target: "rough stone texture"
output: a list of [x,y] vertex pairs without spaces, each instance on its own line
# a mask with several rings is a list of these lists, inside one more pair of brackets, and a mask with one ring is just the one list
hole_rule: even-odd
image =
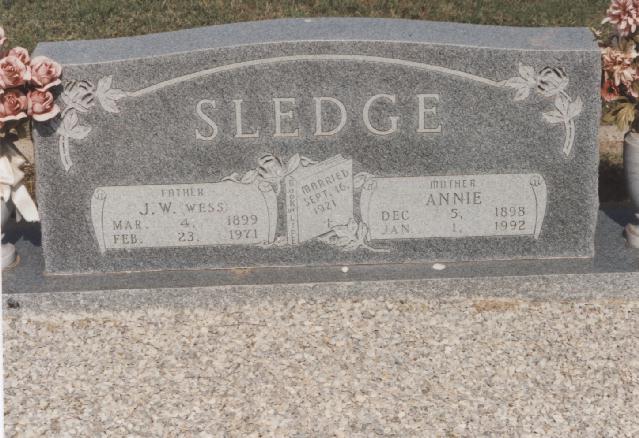
[[[79,126],[92,127],[86,138],[69,140],[70,170],[66,173],[58,153],[59,137],[43,131],[35,135],[38,168],[38,197],[41,210],[46,271],[58,273],[250,266],[322,265],[426,261],[593,256],[597,204],[597,130],[600,107],[598,95],[600,68],[599,51],[587,29],[519,29],[391,20],[320,19],[237,24],[135,38],[88,42],[45,43],[38,46],[36,54],[47,54],[65,64],[65,79],[88,80],[95,84],[112,75],[110,87],[132,93],[117,100],[118,113],[106,112],[96,100],[87,113],[79,113]],[[380,177],[506,173],[541,173],[548,188],[548,208],[539,240],[524,236],[388,241],[389,253],[365,250],[343,251],[314,240],[295,247],[220,246],[118,250],[100,254],[91,221],[90,204],[95,189],[101,186],[216,182],[236,171],[241,175],[256,167],[259,157],[270,153],[287,163],[296,153],[321,162],[338,154],[353,160],[353,173],[366,172]],[[562,151],[566,132],[562,124],[548,124],[541,114],[555,110],[554,97],[545,97],[534,88],[524,101],[513,101],[517,91],[501,82],[521,76],[520,63],[537,73],[546,67],[563,68],[570,81],[565,91],[571,102],[583,100],[583,110],[574,118],[576,139],[567,157]],[[349,115],[344,129],[333,137],[314,137],[313,96],[333,96],[343,102]],[[295,117],[302,131],[299,138],[274,137],[273,97],[297,98]],[[338,55],[352,58],[308,59],[263,64],[197,77],[158,89],[148,88],[164,81],[225,65],[277,57]],[[442,126],[442,134],[417,134],[417,93],[440,95],[437,114]],[[381,103],[371,112],[374,125],[387,129],[390,115],[400,116],[398,131],[390,136],[371,135],[362,122],[362,109],[368,97],[383,93],[398,96],[395,105]],[[209,126],[195,115],[199,99],[216,99],[218,109],[205,111],[218,123],[219,132],[214,142],[196,140],[196,129],[209,134]],[[234,139],[233,99],[243,99],[243,123],[248,133],[260,127],[260,139]],[[280,194],[278,236],[286,236],[286,206]],[[421,68],[425,65],[451,69],[441,72]],[[335,120],[336,111],[328,111],[326,120]]]
[[481,297],[428,299],[400,294],[393,298],[360,300],[356,298],[264,301],[261,306],[234,304],[213,308],[177,308],[158,306],[154,308],[91,312],[63,309],[51,313],[13,308],[5,311],[5,431],[7,437],[56,436],[134,436],[253,437],[488,436],[630,437],[639,434],[639,303],[636,299],[538,300]]
[[639,432],[639,250],[626,249],[620,232],[630,217],[630,210],[615,210],[600,214],[595,259],[454,263],[437,272],[424,265],[353,266],[346,274],[337,269],[309,269],[209,271],[60,276],[43,275],[37,229],[8,230],[23,260],[16,270],[2,272],[5,352],[5,430],[7,436],[276,436],[281,437],[324,436],[349,437],[390,436],[634,436]]
[[4,298],[10,297],[29,309],[127,309],[144,305],[163,305],[168,306],[197,305],[206,306],[213,302],[221,305],[234,302],[248,302],[277,297],[292,300],[318,296],[347,297],[354,296],[375,298],[391,295],[400,291],[426,297],[438,296],[443,293],[450,296],[474,294],[478,291],[512,297],[522,290],[527,298],[561,297],[566,298],[634,297],[639,294],[639,250],[627,247],[623,235],[623,227],[633,219],[632,210],[616,208],[600,212],[596,240],[596,256],[592,259],[525,260],[447,263],[444,270],[433,269],[433,264],[418,264],[358,265],[327,267],[254,268],[250,269],[167,271],[80,275],[43,275],[44,264],[38,227],[22,225],[7,229],[7,240],[15,244],[21,260],[17,268],[2,273]]

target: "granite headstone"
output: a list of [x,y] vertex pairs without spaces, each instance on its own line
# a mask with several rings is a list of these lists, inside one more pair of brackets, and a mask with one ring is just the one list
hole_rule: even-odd
[[42,242],[47,273],[67,273],[274,266],[335,265],[508,259],[593,257],[598,206],[597,189],[600,54],[587,28],[516,28],[384,19],[292,19],[226,25],[129,38],[39,44],[34,54],[49,56],[63,64],[63,87],[58,90],[61,118],[35,132],[38,200],[42,223]]

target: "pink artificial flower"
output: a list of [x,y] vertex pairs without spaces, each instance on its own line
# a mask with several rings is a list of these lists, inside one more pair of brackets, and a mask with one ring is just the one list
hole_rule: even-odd
[[0,25],[0,46],[2,46],[6,40],[6,38],[4,30]]
[[18,89],[12,89],[6,91],[0,98],[0,122],[16,121],[27,117],[26,111],[27,109],[27,98],[23,92]]
[[603,68],[613,80],[615,85],[618,86],[621,84],[628,86],[637,78],[637,70],[633,63],[637,55],[633,45],[629,45],[625,52],[612,47],[607,47],[602,50],[602,58]]
[[27,95],[28,99],[27,114],[37,121],[41,122],[49,120],[56,116],[60,111],[59,107],[54,102],[53,96],[50,91],[38,90],[30,90]]
[[606,78],[602,86],[601,91],[601,95],[604,101],[609,102],[616,100],[620,98],[620,90],[618,86],[610,79]]
[[31,72],[31,83],[43,91],[61,83],[60,78],[62,70],[60,64],[44,56],[37,56],[31,60],[30,68]]
[[30,62],[30,57],[28,52],[25,48],[19,47],[15,47],[10,50],[9,51],[7,56],[14,56],[20,60],[25,66],[28,66]]
[[613,0],[612,3],[607,11],[607,16],[601,23],[610,23],[616,26],[617,31],[619,35],[625,37],[635,32],[639,23],[639,0]]
[[10,55],[0,59],[0,88],[7,89],[23,85],[30,77],[29,70],[17,57]]

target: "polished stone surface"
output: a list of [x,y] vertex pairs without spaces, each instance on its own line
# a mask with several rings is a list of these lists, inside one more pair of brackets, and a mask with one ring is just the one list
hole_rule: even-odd
[[[64,64],[65,87],[62,100],[65,121],[56,133],[43,128],[35,133],[39,204],[42,220],[45,269],[53,274],[176,269],[312,266],[331,271],[337,266],[506,259],[593,257],[596,222],[600,59],[599,50],[586,29],[520,29],[397,20],[345,19],[312,19],[237,24],[115,40],[39,44],[36,53],[49,55]],[[470,175],[539,175],[525,187],[504,183],[516,193],[483,198],[486,189]],[[400,182],[371,212],[362,210],[366,190],[393,177]],[[436,176],[448,182],[417,198],[401,196],[417,177]],[[151,196],[142,188],[134,195],[122,198],[104,187],[157,187]],[[544,203],[530,201],[540,179],[546,186]],[[418,216],[421,204],[438,209],[434,214]],[[208,191],[197,191],[204,184],[216,185]],[[215,223],[215,234],[203,227]]]

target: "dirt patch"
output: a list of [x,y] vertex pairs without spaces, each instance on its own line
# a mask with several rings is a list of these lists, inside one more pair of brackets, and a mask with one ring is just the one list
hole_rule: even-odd
[[487,312],[504,312],[514,310],[518,308],[519,302],[512,300],[493,300],[490,299],[486,300],[476,301],[472,306],[478,313]]

